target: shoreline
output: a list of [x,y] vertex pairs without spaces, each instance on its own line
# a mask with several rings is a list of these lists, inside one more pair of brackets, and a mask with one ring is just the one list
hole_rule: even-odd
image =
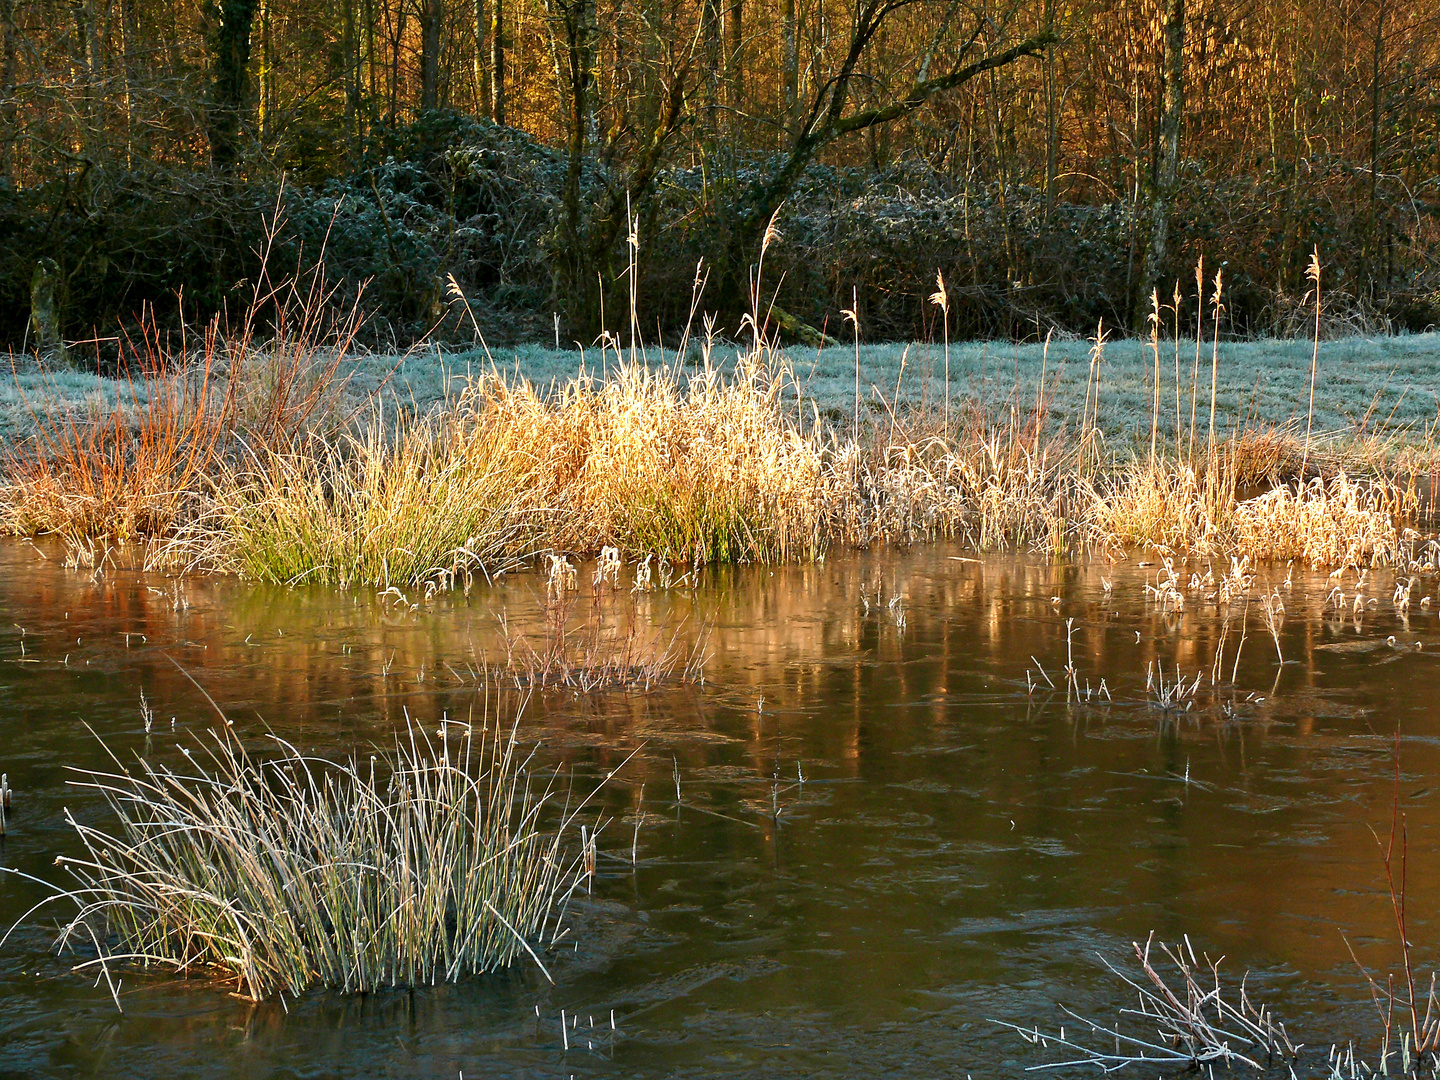
[[[1159,392],[1153,344],[1018,346],[1004,365],[983,347],[951,346],[948,408],[935,371],[941,346],[822,350],[802,372],[796,354],[777,349],[728,353],[708,346],[686,366],[673,353],[608,351],[561,379],[554,350],[474,355],[346,356],[315,346],[213,352],[127,381],[51,371],[12,375],[0,394],[0,530],[15,535],[59,534],[76,551],[146,540],[157,566],[286,582],[452,587],[548,552],[593,556],[608,548],[682,567],[718,562],[814,561],[835,547],[957,539],[982,551],[1010,547],[1052,552],[1152,547],[1166,554],[1301,559],[1313,565],[1368,565],[1404,559],[1403,545],[1428,538],[1412,528],[1435,505],[1440,463],[1418,376],[1440,350],[1440,336],[1321,343],[1315,430],[1305,439],[1306,416],[1277,410],[1308,373],[1312,342],[1231,343],[1214,352],[1215,399],[1193,359],[1189,371],[1159,342]],[[1346,429],[1328,426],[1361,396],[1352,389],[1384,371],[1389,373]],[[1284,353],[1288,362],[1255,376],[1249,409],[1229,412],[1257,362]]]

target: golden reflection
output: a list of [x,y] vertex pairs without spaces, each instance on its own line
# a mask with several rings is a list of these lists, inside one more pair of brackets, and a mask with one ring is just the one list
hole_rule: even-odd
[[[1153,601],[1157,566],[1075,564],[929,548],[855,553],[814,565],[709,569],[696,590],[580,592],[573,619],[619,638],[634,628],[706,643],[705,687],[672,686],[650,693],[537,696],[528,718],[555,758],[607,773],[645,743],[616,786],[612,810],[631,825],[673,816],[677,774],[687,803],[746,821],[772,857],[812,855],[849,866],[843,840],[825,840],[823,799],[850,797],[819,782],[905,785],[904,811],[944,820],[956,850],[987,852],[991,886],[1036,903],[1073,904],[1065,875],[1081,872],[1072,857],[1056,855],[1053,879],[1031,880],[1034,859],[1002,856],[1041,842],[1100,861],[1084,874],[1113,873],[1127,893],[1094,901],[1167,910],[1180,892],[1211,914],[1229,905],[1280,951],[1318,965],[1348,963],[1339,936],[1314,937],[1296,911],[1331,925],[1377,926],[1374,880],[1350,880],[1375,862],[1375,841],[1363,823],[1384,819],[1389,791],[1386,755],[1396,716],[1428,715],[1436,616],[1412,611],[1407,624],[1382,605],[1366,612],[1363,631],[1326,601],[1326,577],[1260,567],[1250,592],[1284,591],[1283,665],[1254,606],[1228,613],[1199,588],[1180,611]],[[545,585],[539,576],[518,575],[465,595],[399,598],[318,589],[258,587],[227,579],[170,579],[117,569],[94,575],[65,569],[18,544],[0,545],[0,605],[18,625],[0,634],[0,654],[36,675],[90,667],[118,686],[142,686],[161,714],[207,712],[191,684],[159,655],[173,656],[231,715],[362,740],[384,738],[412,716],[486,716],[481,668],[504,660],[506,635],[544,633]],[[811,773],[814,820],[804,829],[767,817],[764,778]],[[1202,676],[1198,708],[1167,713],[1147,705],[1146,673],[1152,666],[1188,680]],[[1440,861],[1412,859],[1410,888],[1423,897],[1440,888]],[[846,917],[816,902],[803,907],[805,924],[839,930]],[[1406,811],[1430,824],[1422,781],[1406,779]],[[1072,645],[1080,692],[1067,703],[1061,673]],[[1336,785],[1325,776],[1346,753],[1364,766]],[[1281,864],[1229,850],[1253,843],[1284,856]],[[898,843],[909,836],[902,812],[887,803]],[[721,765],[737,771],[734,784],[703,779]],[[1198,563],[1175,568],[1185,582],[1211,571]],[[490,690],[489,702],[511,710],[520,698]],[[1388,595],[1385,574],[1368,579],[1374,595]],[[1102,678],[1114,701],[1099,699]]]

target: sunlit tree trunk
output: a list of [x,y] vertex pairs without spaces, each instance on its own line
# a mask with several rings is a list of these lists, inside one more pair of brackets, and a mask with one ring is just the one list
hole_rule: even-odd
[[260,43],[260,59],[257,72],[258,89],[256,106],[258,132],[262,145],[268,142],[273,119],[272,112],[272,95],[273,52],[270,30],[270,0],[257,0],[257,14]]
[[137,36],[135,0],[121,0],[121,9],[118,24],[120,43],[121,78],[124,163],[126,169],[133,168],[134,142],[134,89],[137,76],[133,51]]
[[375,104],[379,99],[379,82],[377,52],[377,14],[374,0],[362,0],[362,82],[365,99],[363,105],[364,120],[367,127],[375,121]]
[[506,43],[504,29],[505,7],[504,0],[492,0],[489,40],[490,50],[490,92],[489,111],[491,119],[497,124],[503,125],[507,123],[507,68]]
[[719,103],[719,88],[722,72],[722,17],[718,0],[701,0],[701,14],[702,56],[705,80],[706,104],[713,107]]
[[744,42],[744,0],[730,0],[725,13],[725,28],[727,40],[725,68],[724,72],[731,108],[745,109],[747,105],[745,87]]
[[782,105],[787,126],[794,123],[799,98],[798,35],[796,0],[780,0],[781,24]]
[[79,128],[76,149],[86,157],[94,158],[97,138],[97,41],[93,0],[83,0],[71,6],[75,30],[74,79],[78,86],[79,108]]
[[1372,44],[1370,88],[1371,109],[1369,149],[1368,206],[1364,257],[1361,266],[1362,287],[1375,288],[1376,257],[1379,249],[1379,216],[1377,202],[1377,183],[1380,165],[1380,148],[1382,109],[1382,64],[1387,6],[1386,0],[1378,0]]
[[[1053,44],[1046,49],[1043,71],[1043,82],[1045,137],[1045,169],[1044,180],[1045,202],[1045,219],[1048,226],[1053,212],[1060,143],[1059,109],[1055,55],[1055,49]],[[1045,26],[1053,25],[1053,0],[1045,0]]]
[[362,56],[355,0],[341,0],[343,72],[342,84],[345,89],[344,109],[345,127],[351,135],[358,134],[362,91]]
[[400,92],[402,80],[403,46],[407,31],[409,8],[408,0],[399,0],[393,11],[393,20],[388,27],[390,34],[387,42],[390,52],[389,60],[386,123],[393,125],[398,121],[400,102]]
[[472,61],[474,92],[477,109],[484,116],[493,119],[490,92],[488,43],[489,17],[483,0],[474,0],[472,9],[475,44]]
[[1150,299],[1169,258],[1168,242],[1169,225],[1177,189],[1179,153],[1184,103],[1184,77],[1185,0],[1169,0],[1164,30],[1164,57],[1162,75],[1162,98],[1156,166],[1149,201],[1149,231],[1139,289],[1135,298],[1132,329],[1141,333],[1150,310]]

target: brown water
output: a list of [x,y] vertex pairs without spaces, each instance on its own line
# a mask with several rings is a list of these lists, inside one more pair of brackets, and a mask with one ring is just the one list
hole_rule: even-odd
[[[1146,663],[1210,672],[1222,621],[1212,605],[1165,613],[1144,593],[1156,567],[1059,564],[929,548],[844,555],[817,567],[712,571],[697,587],[599,600],[605,623],[709,633],[705,686],[530,700],[522,730],[585,784],[640,749],[601,797],[610,816],[594,895],[575,914],[576,949],[553,958],[554,987],[532,970],[421,991],[348,999],[320,992],[288,1005],[247,1003],[206,982],[127,974],[123,1011],[50,950],[55,915],[30,917],[0,951],[0,1076],[417,1077],[494,1076],[1019,1076],[1036,1053],[988,1020],[1058,1026],[1057,1002],[1105,1018],[1128,999],[1094,954],[1123,959],[1133,938],[1186,934],[1275,1004],[1296,1038],[1317,1047],[1377,1030],[1344,937],[1374,970],[1398,965],[1378,843],[1390,828],[1395,730],[1401,731],[1400,806],[1408,826],[1411,935],[1421,967],[1434,963],[1440,749],[1440,632],[1433,611],[1398,617],[1383,575],[1369,592],[1383,601],[1360,624],[1324,610],[1325,576],[1295,574],[1281,641],[1283,666],[1253,604],[1230,712],[1204,687],[1196,712],[1168,715],[1147,703]],[[116,752],[165,754],[215,721],[212,707],[167,657],[181,663],[249,736],[271,728],[309,749],[335,755],[391,739],[409,715],[427,723],[485,708],[470,670],[497,655],[497,615],[517,633],[540,627],[543,583],[530,576],[419,604],[355,594],[66,569],[57,550],[0,544],[0,765],[17,793],[0,864],[47,878],[76,844],[61,809],[103,823],[97,800],[67,785],[64,766],[102,764],[92,727]],[[1074,663],[1089,703],[1026,687],[1038,664],[1060,684],[1072,617]],[[46,893],[11,875],[0,875],[0,923],[7,927]],[[156,731],[146,740],[139,705],[142,690],[156,711]],[[564,1050],[560,1015],[580,1018]],[[1238,621],[1224,655],[1231,671]]]

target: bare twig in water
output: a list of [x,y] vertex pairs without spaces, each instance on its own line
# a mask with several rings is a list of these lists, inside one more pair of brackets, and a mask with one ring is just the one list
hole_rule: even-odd
[[1092,1066],[1106,1074],[1131,1066],[1172,1066],[1190,1070],[1208,1070],[1216,1065],[1245,1065],[1258,1071],[1277,1060],[1294,1061],[1299,1051],[1268,1007],[1252,1002],[1242,979],[1237,1003],[1226,999],[1222,990],[1217,961],[1198,960],[1187,938],[1173,948],[1160,942],[1157,947],[1177,969],[1168,982],[1151,961],[1152,949],[1156,944],[1153,932],[1144,945],[1132,943],[1142,977],[1126,975],[1102,956],[1100,961],[1136,995],[1137,1006],[1119,1010],[1119,1017],[1137,1019],[1139,1035],[1123,1029],[1120,1022],[1106,1024],[1091,1020],[1063,1006],[1063,1011],[1102,1041],[1103,1050],[1066,1036],[1063,1027],[1055,1034],[994,1020],[1034,1045],[1059,1048],[1065,1054],[1061,1060],[1030,1066],[1033,1071]]

